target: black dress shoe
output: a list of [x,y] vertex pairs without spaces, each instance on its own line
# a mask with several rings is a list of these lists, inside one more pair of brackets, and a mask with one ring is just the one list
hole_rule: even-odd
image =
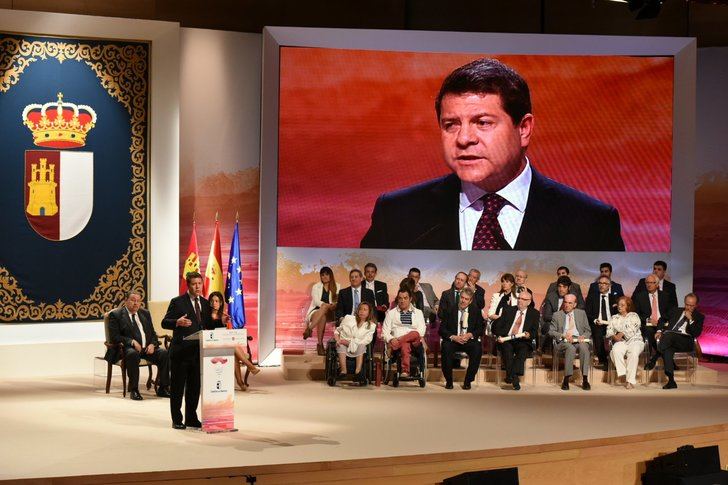
[[512,382],[513,389],[516,390],[520,390],[521,388],[520,384],[519,379],[518,377],[515,377]]
[[583,379],[582,388],[583,390],[587,390],[587,391],[591,389],[590,383],[588,382],[587,378],[585,378]]
[[185,422],[185,426],[193,428],[200,428],[202,427],[202,423],[197,419],[193,420],[186,420]]
[[447,389],[453,389],[453,383],[451,382],[446,382],[445,387]]
[[668,380],[668,381],[663,387],[663,389],[675,389],[678,387],[675,381],[673,380]]
[[504,381],[507,384],[511,384],[513,383],[513,379],[510,377],[506,377]]
[[565,377],[562,383],[561,388],[563,390],[569,390],[569,378],[567,377]]
[[166,387],[161,387],[157,390],[156,394],[158,397],[165,398],[169,398],[172,396],[171,395]]
[[469,382],[464,382],[462,388],[465,390],[470,390],[471,388],[471,383]]
[[186,426],[182,423],[173,423],[173,428],[175,429],[182,430],[186,429]]
[[131,400],[139,401],[143,400],[143,398],[139,392],[138,390],[131,390],[130,392],[130,396]]
[[644,370],[649,371],[651,371],[655,366],[655,362],[651,361],[644,365]]

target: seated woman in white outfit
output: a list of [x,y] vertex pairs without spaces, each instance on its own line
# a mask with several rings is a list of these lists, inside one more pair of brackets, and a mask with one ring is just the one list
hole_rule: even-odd
[[330,267],[325,266],[320,269],[320,281],[314,284],[311,291],[311,302],[306,317],[306,328],[303,333],[304,340],[310,337],[314,328],[316,328],[318,341],[317,346],[317,351],[319,355],[324,355],[324,350],[323,341],[326,322],[336,320],[334,315],[340,286],[335,280],[334,274]]
[[498,292],[493,294],[487,314],[487,317],[492,323],[499,318],[504,308],[508,306],[516,306],[518,302],[516,293],[515,280],[514,276],[509,273],[504,273],[501,278],[501,290]]
[[610,317],[605,337],[613,339],[613,344],[610,356],[615,366],[618,378],[626,375],[626,389],[632,389],[636,383],[636,375],[640,353],[644,350],[644,341],[641,331],[641,324],[639,316],[634,312],[634,308],[631,298],[623,296],[618,299],[617,306],[618,313]]
[[339,360],[341,376],[346,373],[346,357],[355,358],[355,380],[359,382],[363,381],[363,376],[361,372],[363,364],[364,356],[368,344],[371,343],[376,327],[376,323],[373,319],[373,309],[369,302],[363,301],[359,305],[356,316],[352,315],[346,315],[334,332],[334,338],[337,344],[337,352]]

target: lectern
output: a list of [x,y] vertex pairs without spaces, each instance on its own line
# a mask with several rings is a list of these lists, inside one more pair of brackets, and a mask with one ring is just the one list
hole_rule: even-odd
[[235,394],[234,379],[235,361],[234,350],[237,345],[244,345],[247,341],[247,331],[243,329],[220,329],[199,331],[185,338],[185,340],[200,340],[201,403],[201,414],[202,430],[209,433],[232,431],[237,431],[234,425],[234,400]]

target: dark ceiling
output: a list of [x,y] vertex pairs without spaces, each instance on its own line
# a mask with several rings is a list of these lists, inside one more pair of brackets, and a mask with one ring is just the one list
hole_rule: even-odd
[[373,0],[356,2],[347,0],[34,0],[0,0],[0,8],[174,21],[180,22],[182,26],[259,33],[264,25],[322,27],[536,33],[677,36],[697,37],[699,46],[728,46],[728,2],[716,0],[665,0],[658,18],[636,21],[636,12],[631,12],[626,3],[607,0],[444,0]]

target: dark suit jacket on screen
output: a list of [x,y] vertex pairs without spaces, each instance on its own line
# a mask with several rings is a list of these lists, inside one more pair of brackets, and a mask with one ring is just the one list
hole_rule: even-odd
[[[513,250],[560,250],[623,251],[625,247],[621,235],[619,214],[616,209],[574,189],[554,181],[540,174],[532,167],[532,178],[524,218]],[[371,218],[371,225],[361,242],[362,248],[425,249],[460,249],[459,222],[459,208],[460,180],[454,173],[446,176],[403,189],[381,195],[376,201]],[[562,222],[567,214],[570,218],[568,225]]]

